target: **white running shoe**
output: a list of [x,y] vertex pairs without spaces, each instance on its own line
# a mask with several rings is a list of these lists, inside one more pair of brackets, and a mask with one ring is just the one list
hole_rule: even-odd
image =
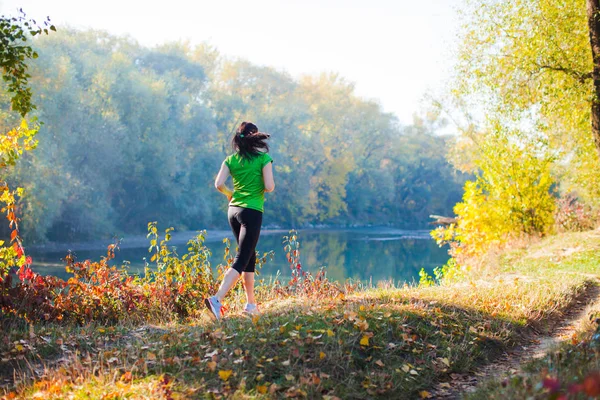
[[259,315],[260,313],[256,305],[257,304],[246,304],[243,310],[243,313],[249,315]]
[[213,296],[214,297],[206,298],[205,300],[205,304],[208,309],[216,319],[217,320],[221,319],[222,309],[222,305],[220,301],[215,297]]

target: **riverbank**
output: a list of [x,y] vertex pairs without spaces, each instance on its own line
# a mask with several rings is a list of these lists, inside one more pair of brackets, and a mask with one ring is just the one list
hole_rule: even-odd
[[[28,250],[48,252],[84,251],[103,250],[110,244],[119,241],[119,248],[124,249],[148,248],[148,237],[144,234],[126,235],[116,237],[111,240],[100,240],[76,242],[49,242],[28,246]],[[305,228],[296,230],[302,235],[326,232],[346,232],[361,233],[366,235],[371,234],[376,234],[391,237],[392,241],[398,238],[413,239],[422,239],[431,240],[430,230],[424,229],[402,229],[387,227],[354,227],[350,228],[342,227],[323,227],[321,228]],[[233,239],[233,235],[230,230],[212,229],[208,229],[205,241],[208,243],[216,243],[221,241],[225,238]],[[171,245],[181,245],[186,243],[198,233],[198,231],[172,231]],[[285,236],[290,230],[277,228],[267,228],[261,230],[261,237],[268,236]]]
[[[355,228],[357,229],[315,230],[304,230],[299,232],[302,253],[301,260],[304,269],[314,273],[322,266],[326,266],[329,278],[342,283],[348,279],[365,281],[394,280],[398,282],[419,280],[418,273],[421,268],[425,268],[430,272],[435,267],[445,264],[448,259],[447,250],[439,248],[426,231],[410,231],[386,228]],[[78,260],[97,260],[106,254],[106,247],[110,242],[99,241],[72,247],[68,244],[55,244],[53,249],[45,248],[27,247],[27,254],[33,258],[32,270],[43,275],[54,275],[66,280],[70,277],[65,270],[63,260],[69,248]],[[282,242],[288,231],[275,230],[267,230],[261,233],[261,237],[257,248],[261,254],[266,251],[273,251],[273,257],[261,268],[261,275],[266,278],[277,276],[290,277],[290,268]],[[149,251],[150,239],[144,236],[124,239],[115,255],[115,259],[110,262],[114,265],[122,265],[127,262],[127,270],[133,274],[143,274],[146,260],[154,268]],[[211,252],[209,260],[213,269],[223,260],[224,248],[223,239],[228,238],[233,241],[230,231],[208,231],[204,242]],[[187,242],[195,236],[195,232],[182,232],[172,231],[169,243],[170,248],[175,247],[178,254],[187,251]],[[91,247],[96,250],[84,250]]]
[[496,257],[480,273],[471,272],[456,282],[430,287],[395,287],[383,284],[378,287],[348,288],[326,298],[316,293],[262,303],[262,317],[250,319],[234,311],[223,322],[214,322],[205,314],[186,322],[156,321],[141,326],[126,323],[110,326],[90,324],[83,326],[48,324],[25,325],[3,320],[3,331],[9,333],[0,348],[2,359],[0,370],[5,391],[18,398],[124,398],[201,398],[238,396],[242,398],[302,397],[315,398],[429,398],[434,384],[452,379],[453,374],[466,373],[492,360],[504,350],[519,344],[525,337],[549,331],[578,298],[597,282],[600,270],[600,231],[555,236]]

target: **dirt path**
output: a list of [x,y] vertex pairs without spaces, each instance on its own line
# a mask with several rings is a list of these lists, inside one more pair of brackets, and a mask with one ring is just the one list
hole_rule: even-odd
[[446,400],[461,398],[461,394],[473,391],[479,383],[495,377],[510,375],[518,371],[521,365],[531,359],[544,357],[551,348],[563,341],[570,339],[575,332],[578,324],[581,320],[587,318],[587,310],[589,305],[600,301],[600,287],[596,284],[589,284],[586,289],[571,305],[560,318],[555,321],[548,321],[552,324],[549,335],[536,334],[532,329],[532,335],[521,344],[504,352],[491,362],[468,374],[451,374],[448,381],[439,383],[431,392],[432,398]]

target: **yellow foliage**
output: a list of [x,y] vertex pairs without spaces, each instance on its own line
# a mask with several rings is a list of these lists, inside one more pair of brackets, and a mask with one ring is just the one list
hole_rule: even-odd
[[514,236],[535,234],[542,235],[547,234],[554,221],[555,200],[552,194],[553,180],[550,169],[553,159],[541,150],[536,152],[535,140],[516,131],[508,133],[496,125],[497,130],[488,134],[484,143],[480,144],[479,155],[475,162],[479,170],[475,181],[466,181],[463,201],[455,206],[454,210],[457,216],[457,223],[445,228],[438,228],[432,232],[432,236],[440,243],[455,242],[453,252],[455,257],[481,255],[494,245],[501,245]]

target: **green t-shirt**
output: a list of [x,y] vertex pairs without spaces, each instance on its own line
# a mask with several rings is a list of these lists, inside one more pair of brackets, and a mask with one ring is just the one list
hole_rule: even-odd
[[224,161],[228,168],[233,179],[234,191],[232,199],[228,205],[254,209],[263,212],[265,199],[264,192],[264,182],[262,172],[263,167],[273,160],[268,153],[260,153],[256,156],[249,159],[244,159],[237,153],[227,157]]

